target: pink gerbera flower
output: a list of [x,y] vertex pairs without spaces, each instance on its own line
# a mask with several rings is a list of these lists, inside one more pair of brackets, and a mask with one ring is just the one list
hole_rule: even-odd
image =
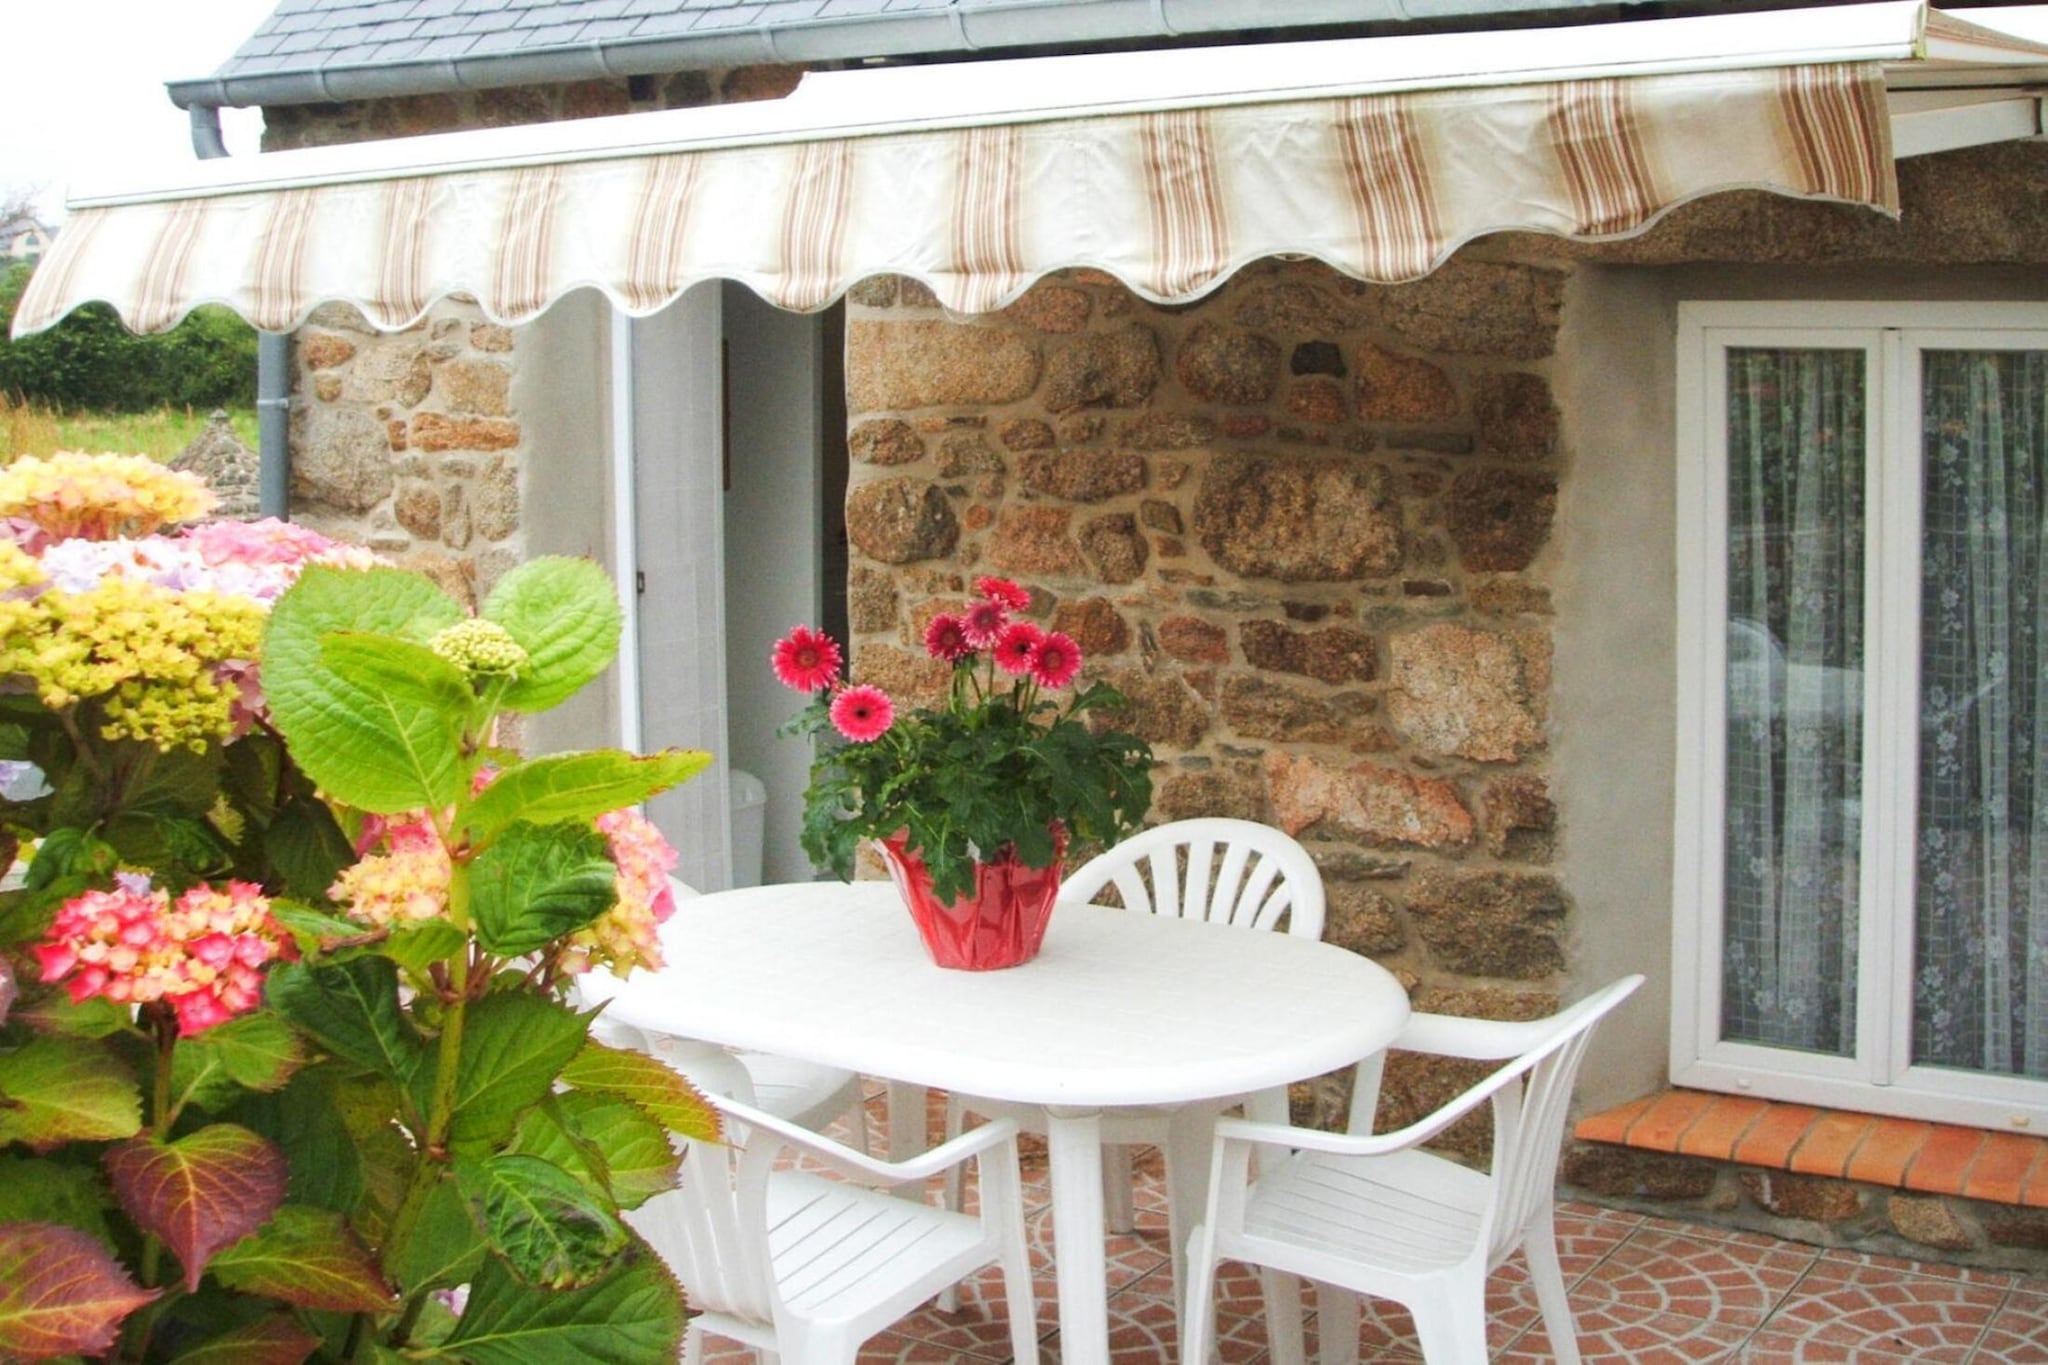
[[958,616],[943,613],[933,618],[926,630],[924,640],[927,651],[931,657],[952,663],[971,656],[975,652],[968,640],[961,620]]
[[1075,641],[1065,633],[1053,632],[1045,635],[1039,643],[1030,663],[1031,676],[1041,687],[1057,689],[1067,686],[1076,677],[1082,662],[1082,654]]
[[990,599],[972,604],[960,619],[965,638],[975,648],[988,648],[995,645],[1009,623],[1008,609],[1002,602]]
[[984,597],[1014,611],[1021,611],[1029,607],[1030,593],[1012,580],[990,576],[978,577],[975,583],[976,591]]
[[773,647],[772,664],[778,679],[786,686],[801,692],[814,692],[830,686],[837,679],[842,662],[840,646],[829,636],[804,626],[797,626]]
[[894,706],[890,697],[878,687],[863,684],[849,687],[838,693],[831,703],[829,715],[834,727],[848,740],[857,743],[868,743],[878,738],[890,728],[894,719]]
[[1045,640],[1045,633],[1037,626],[1027,622],[1020,622],[1009,625],[1003,632],[994,648],[994,660],[1005,673],[1020,675],[1031,671],[1035,656]]

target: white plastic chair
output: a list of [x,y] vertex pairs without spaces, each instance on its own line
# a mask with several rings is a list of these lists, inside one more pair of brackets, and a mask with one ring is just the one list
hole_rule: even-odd
[[[1175,822],[1145,830],[1097,856],[1063,880],[1061,903],[1091,903],[1113,883],[1125,910],[1212,922],[1270,932],[1285,922],[1288,933],[1319,939],[1325,920],[1325,892],[1312,858],[1299,843],[1274,826],[1235,819],[1205,818]],[[1110,1230],[1127,1233],[1133,1227],[1131,1147],[1141,1145],[1159,1146],[1166,1160],[1170,1232],[1177,1266],[1184,1251],[1181,1239],[1199,1193],[1179,1199],[1190,1175],[1200,1170],[1200,1150],[1175,1152],[1172,1109],[1135,1106],[1106,1109],[1102,1114],[1105,1223]],[[965,1112],[1012,1119],[1026,1132],[1045,1133],[1045,1117],[1039,1107],[955,1094],[947,1100],[945,1133],[960,1132]],[[1259,1116],[1282,1122],[1286,1116],[1286,1095],[1283,1090],[1248,1099],[1248,1108]],[[949,1179],[947,1206],[957,1207],[957,1192]],[[1226,1099],[1215,1106],[1218,1113],[1236,1103]]]
[[[1416,1013],[1393,1048],[1475,1060],[1514,1059],[1431,1115],[1392,1134],[1332,1133],[1227,1118],[1216,1125],[1207,1211],[1190,1241],[1186,1361],[1204,1362],[1213,1339],[1212,1292],[1219,1258],[1261,1266],[1273,1360],[1284,1365],[1303,1361],[1298,1276],[1316,1281],[1323,1365],[1357,1359],[1357,1293],[1393,1299],[1410,1309],[1430,1365],[1482,1365],[1487,1358],[1484,1282],[1519,1247],[1524,1253],[1556,1361],[1575,1365],[1580,1359],[1556,1246],[1553,1217],[1555,1172],[1575,1076],[1595,1024],[1643,984],[1639,974],[1616,981],[1546,1020],[1506,1023]],[[1417,1147],[1490,1099],[1495,1123],[1491,1169],[1475,1170]],[[1365,1096],[1353,1107],[1353,1126],[1370,1125],[1379,1067],[1361,1067]],[[1253,1180],[1253,1150],[1285,1148],[1286,1156],[1266,1152]]]
[[[701,1362],[706,1332],[734,1339],[785,1365],[853,1365],[862,1343],[960,1280],[991,1264],[1002,1270],[1013,1357],[1021,1365],[1037,1362],[1036,1329],[1014,1124],[996,1120],[900,1164],[881,1161],[712,1090],[706,1093],[725,1119],[726,1145],[687,1141],[679,1185],[625,1216],[668,1262],[696,1313],[687,1327],[682,1360]],[[918,1182],[971,1161],[978,1167],[980,1212],[970,1216],[883,1193],[880,1188]],[[787,1150],[846,1178],[776,1167]]]
[[[772,1054],[746,1051],[730,1052],[711,1043],[638,1029],[600,1015],[591,1031],[599,1041],[652,1054],[705,1089],[730,1090],[709,1080],[721,1058],[734,1057],[747,1072],[750,1102],[766,1112],[809,1129],[822,1129],[841,1115],[846,1116],[856,1147],[863,1153],[871,1151],[866,1122],[864,1084],[859,1073]],[[608,972],[592,971],[577,981],[577,997],[587,1006],[609,999],[619,984]],[[675,877],[667,879],[678,905],[701,894]]]

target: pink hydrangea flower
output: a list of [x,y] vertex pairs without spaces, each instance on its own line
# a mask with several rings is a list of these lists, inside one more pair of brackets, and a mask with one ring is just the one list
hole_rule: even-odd
[[829,636],[804,626],[798,626],[774,646],[771,661],[778,680],[788,687],[801,692],[815,692],[830,686],[838,677],[843,660],[839,645]]
[[924,641],[928,654],[932,657],[950,663],[954,663],[971,656],[975,651],[973,646],[968,642],[961,618],[950,613],[942,613],[932,619],[925,632]]
[[894,720],[894,703],[882,689],[869,685],[857,685],[842,690],[832,701],[829,714],[832,724],[848,740],[857,743],[868,743],[877,739],[890,728]]
[[126,1006],[168,1002],[177,1016],[180,1036],[190,1036],[255,1008],[260,1003],[264,969],[271,961],[296,955],[291,941],[271,915],[269,902],[255,884],[232,880],[223,887],[198,884],[172,903],[167,892],[153,887],[147,877],[122,873],[115,889],[88,891],[61,906],[47,939],[34,948],[45,981],[63,981],[74,1004],[98,996]]
[[1037,651],[1045,639],[1045,633],[1037,626],[1028,622],[1017,622],[1006,627],[994,646],[994,659],[999,668],[1012,675],[1021,675],[1031,672]]
[[679,862],[679,855],[655,826],[633,809],[621,809],[599,816],[594,825],[606,838],[611,857],[616,867],[615,904],[593,924],[571,937],[568,964],[575,971],[600,961],[621,976],[636,967],[655,971],[663,965],[657,929],[675,912],[673,890],[668,875]]
[[396,819],[370,817],[358,852],[382,846],[383,852],[369,853],[340,874],[327,893],[353,917],[379,927],[418,922],[444,916],[452,877],[452,860],[437,830],[424,811]]
[[1082,665],[1082,653],[1075,641],[1069,636],[1060,632],[1046,633],[1039,643],[1030,662],[1031,677],[1042,687],[1052,689],[1067,687],[1074,679]]
[[985,576],[975,579],[975,590],[986,599],[996,602],[1012,611],[1023,611],[1029,606],[1030,593],[1014,581],[994,576]]

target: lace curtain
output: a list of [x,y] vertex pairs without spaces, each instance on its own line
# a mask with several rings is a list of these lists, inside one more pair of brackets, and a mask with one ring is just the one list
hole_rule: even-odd
[[1924,484],[1914,1062],[2048,1080],[2048,738],[2048,597],[2041,582],[2048,558],[2048,352],[1925,352],[1923,419]]
[[1864,352],[1755,348],[1728,351],[1729,590],[1724,887],[1723,1036],[1732,1040],[1843,1055],[1853,1053],[1860,837],[1865,487]]

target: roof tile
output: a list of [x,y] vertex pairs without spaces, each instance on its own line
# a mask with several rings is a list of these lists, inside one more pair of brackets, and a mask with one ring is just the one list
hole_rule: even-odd
[[418,54],[418,59],[449,59],[464,56],[473,50],[476,40],[473,34],[451,34],[430,38],[424,41]]
[[451,14],[426,20],[420,24],[414,36],[423,39],[429,39],[468,32],[469,18],[458,14]]
[[694,28],[697,16],[687,12],[664,12],[649,15],[641,20],[633,35],[636,39],[674,34],[687,31]]
[[415,0],[412,17],[429,21],[458,13],[460,0]]
[[630,16],[599,20],[583,25],[576,39],[578,43],[593,43],[611,41],[629,36],[638,25],[638,20]]
[[879,13],[885,8],[886,0],[827,0],[820,13],[820,18],[837,18],[863,16]]
[[741,27],[753,24],[765,7],[760,4],[746,4],[725,7],[701,13],[695,26],[696,30]]
[[481,55],[487,53],[517,51],[525,45],[523,32],[515,29],[504,29],[477,34],[469,55]]
[[521,30],[521,35],[526,47],[551,47],[568,45],[576,40],[583,27],[575,22]]

